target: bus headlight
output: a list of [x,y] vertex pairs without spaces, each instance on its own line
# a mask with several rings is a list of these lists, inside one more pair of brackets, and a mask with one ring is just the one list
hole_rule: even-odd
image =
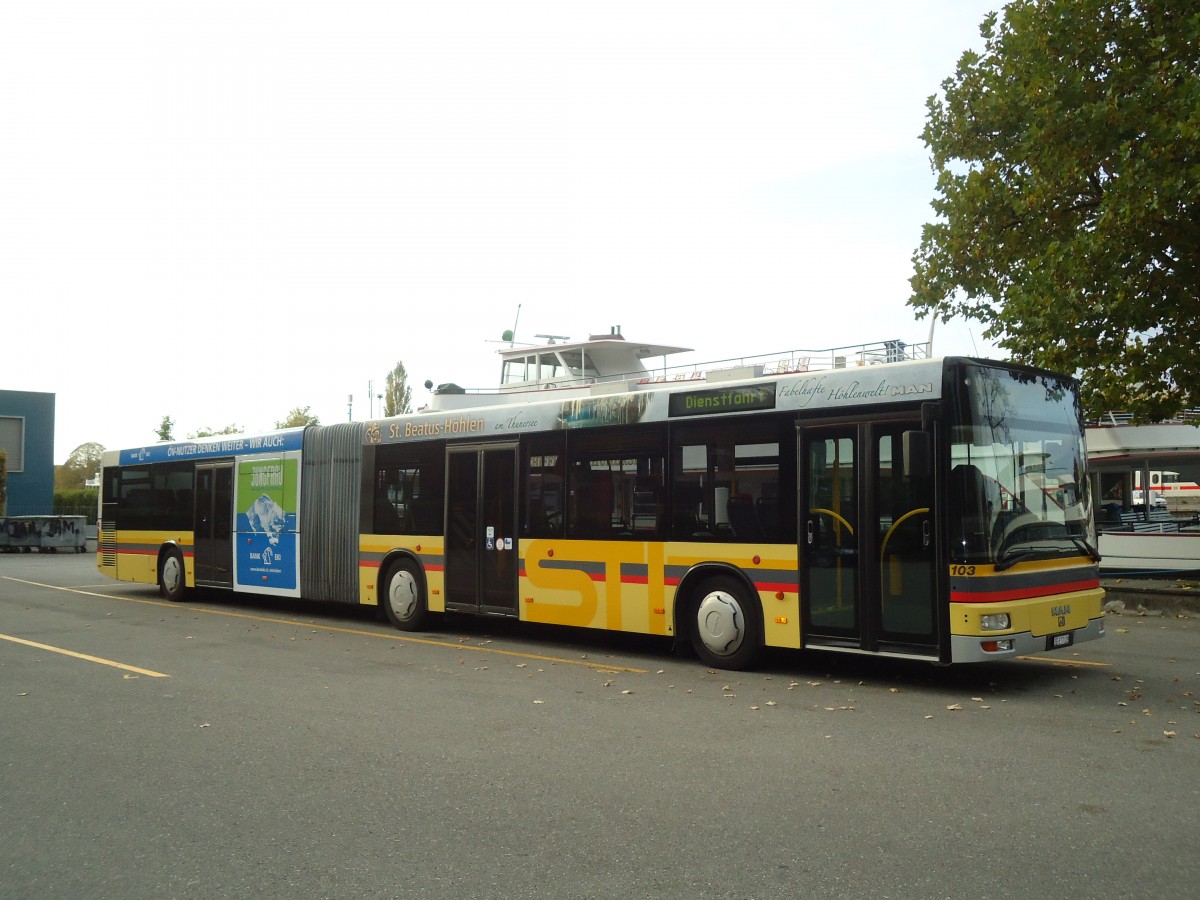
[[1010,615],[1005,613],[1003,614],[986,614],[981,617],[981,630],[988,631],[997,631],[1010,629]]

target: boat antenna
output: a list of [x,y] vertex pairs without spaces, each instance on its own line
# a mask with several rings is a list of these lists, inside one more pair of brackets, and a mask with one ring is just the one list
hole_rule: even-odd
[[521,308],[521,304],[518,304],[513,329],[510,331],[506,331],[502,336],[502,340],[508,341],[510,345],[510,349],[514,345]]

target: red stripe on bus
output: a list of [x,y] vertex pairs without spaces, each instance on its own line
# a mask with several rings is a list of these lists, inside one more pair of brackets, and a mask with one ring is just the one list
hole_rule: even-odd
[[761,592],[781,592],[785,593],[798,594],[799,590],[797,585],[793,583],[781,583],[755,582],[755,588]]
[[1095,589],[1099,588],[1099,580],[1093,580],[1063,583],[1050,586],[1035,586],[1026,588],[991,591],[952,591],[950,596],[951,602],[966,603],[986,603],[1001,602],[1048,597],[1047,591],[1052,587],[1056,593],[1062,593]]
[[[764,593],[780,592],[794,594],[798,594],[798,586],[794,583],[754,582],[755,589]],[[632,585],[645,586],[651,583],[648,575],[622,575],[619,580],[621,585]],[[681,578],[665,576],[662,582],[665,587],[678,587]],[[603,573],[587,573],[590,580],[600,583],[607,582],[607,575]],[[526,578],[528,574],[526,569],[522,568],[519,571],[519,577]]]

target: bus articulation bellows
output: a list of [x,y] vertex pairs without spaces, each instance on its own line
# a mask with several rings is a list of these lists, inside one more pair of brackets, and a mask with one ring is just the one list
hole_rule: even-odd
[[367,422],[153,445],[104,454],[98,566],[116,580],[157,585],[173,601],[195,586],[382,607],[397,628],[423,629],[435,615],[448,611],[661,636],[687,642],[707,665],[728,668],[749,667],[764,647],[801,648],[914,658],[944,664],[990,660],[1063,649],[1105,634],[1096,539],[1076,383],[1044,370],[967,358],[907,359],[900,355],[822,370],[710,373],[704,378],[597,380],[572,389],[514,392],[486,405],[455,389],[451,408]]

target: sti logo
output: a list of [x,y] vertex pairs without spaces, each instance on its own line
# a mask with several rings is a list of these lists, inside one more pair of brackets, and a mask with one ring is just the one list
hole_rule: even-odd
[[143,447],[133,454],[133,459],[140,461],[144,461],[150,457],[150,452],[148,448]]

